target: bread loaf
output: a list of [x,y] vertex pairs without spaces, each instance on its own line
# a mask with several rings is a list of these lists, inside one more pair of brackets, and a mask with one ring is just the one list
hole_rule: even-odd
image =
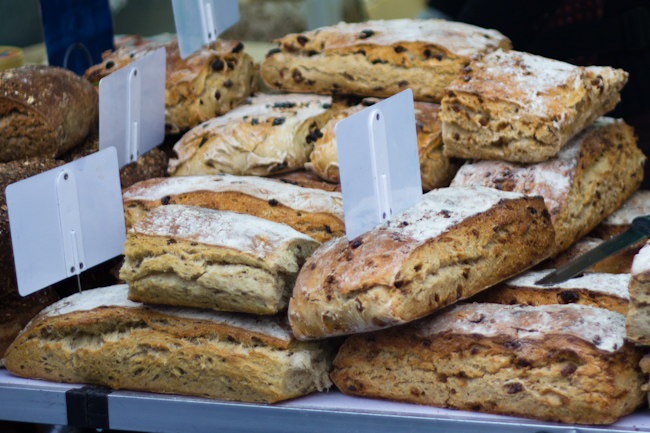
[[152,210],[147,217],[139,221],[128,231],[124,254],[125,260],[119,277],[129,285],[129,299],[141,302],[261,314],[274,314],[285,309],[299,268],[319,243],[285,225],[246,215],[182,205],[166,205]]
[[462,23],[440,20],[402,20],[372,21],[361,23],[341,23],[300,34],[290,34],[274,42],[280,43],[280,47],[269,52],[261,67],[262,78],[269,87],[294,92],[329,94],[345,94],[387,97],[411,87],[416,101],[439,102],[445,88],[472,56],[492,51],[498,48],[510,48],[510,41],[498,32]]
[[477,302],[495,303],[511,305],[517,304],[522,305],[536,306],[554,304],[573,304],[588,305],[613,311],[627,316],[629,300],[628,286],[630,281],[630,274],[589,273],[554,285],[538,285],[534,283],[549,274],[552,270],[544,271],[530,271],[508,280],[478,294],[473,300]]
[[544,161],[557,153],[569,139],[599,117],[613,109],[620,99],[619,92],[627,80],[627,73],[622,70],[608,67],[580,67],[530,54],[515,51],[505,52],[498,50],[470,63],[446,89],[440,113],[446,155],[455,157],[500,160],[528,163]]
[[212,174],[258,175],[263,176],[295,170],[303,167],[307,161],[315,139],[315,131],[322,127],[333,114],[330,98],[308,95],[286,94],[288,95],[260,95],[247,99],[244,105],[224,115],[201,124],[184,135],[173,148],[179,158],[170,160],[169,172],[173,176]]
[[283,317],[255,317],[196,309],[147,306],[127,300],[127,285],[121,285],[85,291],[64,299],[45,310],[31,322],[7,352],[6,367],[13,375],[59,382],[95,384],[112,388],[188,395],[233,400],[271,403],[328,388],[331,383],[327,376],[331,362],[331,342],[312,343],[296,342]]
[[340,193],[309,189],[265,178],[224,175],[213,176],[189,176],[152,179],[138,183],[122,191],[127,229],[153,209],[161,205],[178,204],[198,206],[218,210],[224,210],[253,215],[268,220],[286,224],[298,231],[322,242],[344,235],[344,221],[342,197]]
[[289,307],[289,318],[294,333],[298,339],[321,338],[336,335],[365,332],[405,323],[420,318],[454,302],[471,296],[484,289],[518,273],[547,257],[555,241],[549,215],[541,197],[532,197],[481,187],[470,188],[443,188],[426,193],[419,203],[353,240],[339,238],[323,245],[308,259],[298,276]]
[[633,411],[645,400],[641,387],[646,379],[637,366],[642,353],[625,340],[625,317],[612,311],[580,305],[510,306],[494,304],[467,304],[457,306],[408,326],[348,338],[336,358],[331,376],[336,386],[346,394],[394,400],[427,405],[579,424],[608,424]]
[[[650,214],[650,190],[637,190],[632,196],[600,223],[589,235],[606,240],[622,232],[630,227],[634,218]],[[644,244],[640,244],[636,250]]]
[[0,72],[0,162],[5,162],[34,157],[53,158],[62,154],[81,143],[88,132],[98,123],[98,96],[92,85],[82,78],[70,71],[59,67],[40,65],[30,65]]
[[319,189],[332,192],[341,192],[341,188],[339,183],[331,183],[323,180],[312,171],[304,170],[300,170],[294,172],[271,176],[272,179],[275,179],[285,183],[294,185],[306,188]]
[[[632,262],[635,255],[643,244],[643,240],[640,243],[633,245],[613,254],[584,270],[585,273],[600,273],[623,274],[629,274],[631,271]],[[600,245],[604,242],[602,239],[587,236],[582,238],[565,250],[557,255],[542,262],[534,268],[537,270],[554,269],[559,268]]]
[[650,242],[647,242],[640,250],[633,260],[629,290],[630,300],[629,311],[626,325],[628,338],[632,341],[641,345],[650,346]]
[[185,59],[181,59],[177,39],[164,43],[154,43],[120,48],[114,52],[103,53],[103,62],[90,68],[84,74],[89,81],[98,82],[101,78],[162,47],[166,48],[166,69],[165,116],[167,133],[176,133],[192,128],[200,123],[229,111],[257,90],[259,85],[258,68],[251,56],[244,51],[244,45],[238,41],[217,40],[193,53]]
[[543,196],[550,213],[556,233],[556,245],[554,255],[564,250],[585,235],[622,204],[638,187],[642,179],[645,157],[636,144],[633,129],[622,121],[603,117],[589,126],[572,139],[556,156],[544,162],[533,164],[523,164],[486,160],[465,164],[458,172],[451,184],[452,187],[475,185],[487,186],[501,190],[514,191],[526,194]]

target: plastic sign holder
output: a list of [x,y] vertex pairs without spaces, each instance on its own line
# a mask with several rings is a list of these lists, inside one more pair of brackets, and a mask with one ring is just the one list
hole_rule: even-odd
[[113,37],[113,25],[109,5],[109,0],[40,0],[40,6],[43,29],[49,64],[66,68],[80,75],[91,66],[102,62],[101,53],[114,48]]
[[215,41],[220,34],[238,22],[240,18],[238,0],[172,0],[175,24],[181,58],[185,58],[205,45]]
[[421,200],[422,190],[416,131],[413,95],[410,88],[400,93],[367,108],[337,123],[335,128],[341,185],[343,197],[346,235],[349,240],[353,239],[415,204]]
[[140,155],[145,153],[163,142],[165,133],[165,105],[166,53],[163,47],[101,79],[99,83],[99,148],[116,147],[120,168],[137,160]]
[[6,198],[19,294],[23,297],[99,264],[122,253],[126,235],[116,150],[111,148],[90,155],[62,166],[12,184],[6,188]]

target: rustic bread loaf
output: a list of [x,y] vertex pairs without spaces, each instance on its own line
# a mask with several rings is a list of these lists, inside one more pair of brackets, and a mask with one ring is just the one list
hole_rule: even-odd
[[625,317],[612,311],[580,305],[510,306],[494,304],[467,304],[455,307],[411,325],[348,338],[334,361],[335,368],[330,375],[336,386],[346,394],[408,402],[427,405],[579,424],[608,424],[633,411],[643,402],[645,397],[641,387],[646,379],[637,366],[642,353],[625,340]]
[[640,250],[634,258],[633,262],[629,287],[630,303],[628,316],[626,325],[628,338],[635,343],[647,346],[650,346],[650,240]]
[[467,158],[502,160],[529,163],[544,161],[557,153],[569,139],[599,117],[613,109],[620,99],[619,92],[627,80],[627,73],[622,70],[608,67],[580,67],[526,53],[512,51],[505,52],[498,50],[473,62],[447,87],[440,114],[446,155]]
[[556,246],[554,254],[564,250],[595,227],[608,215],[623,204],[628,197],[638,188],[642,179],[645,157],[636,144],[633,129],[622,121],[603,117],[590,125],[576,136],[554,157],[547,161],[531,165],[486,160],[465,164],[458,172],[451,184],[452,187],[460,186],[479,185],[527,194],[543,196],[550,213],[556,233]]
[[216,312],[209,310],[144,305],[127,300],[127,285],[121,285],[85,291],[64,299],[45,310],[31,322],[7,352],[6,367],[13,375],[59,382],[96,384],[113,388],[189,395],[234,400],[271,403],[330,387],[328,373],[331,362],[331,343],[297,342],[291,334],[285,318],[277,316],[257,317]]
[[508,280],[478,294],[473,300],[477,302],[536,306],[552,304],[574,304],[587,305],[616,312],[627,316],[629,300],[628,288],[630,280],[630,274],[588,273],[554,285],[538,285],[534,283],[549,274],[552,270],[530,271]]
[[289,318],[294,333],[298,339],[320,338],[337,335],[371,331],[412,321],[491,286],[532,266],[547,257],[555,241],[549,215],[541,197],[532,197],[480,187],[470,188],[443,188],[426,193],[420,202],[392,219],[351,241],[343,237],[323,245],[308,259],[298,276],[289,307]]
[[244,45],[238,41],[217,40],[195,52],[185,59],[181,59],[177,40],[164,43],[155,43],[121,48],[113,52],[103,53],[103,62],[90,68],[84,74],[89,81],[98,82],[101,78],[162,47],[166,48],[166,66],[165,117],[167,133],[175,133],[192,128],[200,123],[229,111],[257,90],[259,86],[258,66],[254,62],[251,56],[244,52]]
[[340,193],[309,189],[266,178],[224,175],[213,176],[188,176],[152,179],[138,183],[123,191],[123,200],[127,229],[153,209],[161,205],[178,204],[198,206],[218,210],[224,210],[248,214],[287,225],[321,242],[343,235],[345,231],[342,198]]
[[301,170],[289,173],[284,173],[277,175],[271,176],[271,178],[286,183],[306,188],[319,189],[332,192],[341,192],[341,188],[339,183],[331,183],[323,180],[312,171],[304,170]]
[[[589,235],[606,240],[622,232],[630,227],[634,218],[650,214],[650,190],[637,190],[621,207],[617,209],[601,222]],[[637,249],[638,250],[643,244],[642,242]]]
[[286,225],[261,219],[253,216],[182,205],[168,205],[154,209],[129,230],[124,252],[125,260],[119,277],[129,285],[129,299],[149,303],[208,308],[219,310],[263,314],[274,314],[285,309],[300,266],[320,243]]
[[33,157],[53,158],[62,154],[80,143],[88,133],[98,122],[98,96],[92,85],[82,78],[70,71],[59,67],[40,65],[31,65],[18,68],[0,71],[0,163]]
[[170,160],[169,171],[172,176],[181,176],[226,173],[240,175],[258,175],[263,176],[295,170],[303,167],[308,160],[315,138],[315,132],[325,124],[334,114],[330,98],[312,95],[298,95],[294,94],[272,95],[261,94],[247,99],[243,105],[222,116],[215,118],[197,126],[184,135],[173,148],[179,158]]
[[[585,273],[598,273],[627,274],[631,273],[631,268],[634,257],[643,244],[643,240],[640,243],[633,245],[613,254],[597,263],[584,270]],[[577,241],[568,248],[557,255],[542,262],[533,269],[537,270],[554,269],[559,268],[603,243],[602,239],[586,236]]]
[[280,43],[280,48],[271,50],[262,64],[261,71],[262,78],[269,87],[295,92],[330,94],[346,94],[385,97],[395,94],[407,88],[412,88],[415,100],[430,102],[439,102],[445,88],[472,56],[492,51],[498,48],[510,49],[510,41],[497,31],[484,29],[463,23],[440,20],[402,20],[372,21],[361,23],[342,23],[300,34],[290,34],[274,42]]
[[[415,113],[417,142],[420,165],[422,186],[424,191],[448,186],[459,167],[461,163],[453,159],[443,156],[443,148],[440,123],[438,119],[439,105],[425,102],[415,102]],[[375,98],[366,98],[360,104],[347,108],[340,112],[324,126],[319,137],[314,143],[314,148],[310,156],[310,163],[306,164],[307,168],[313,171],[326,181],[340,183],[335,130],[336,124],[340,121],[379,101]]]

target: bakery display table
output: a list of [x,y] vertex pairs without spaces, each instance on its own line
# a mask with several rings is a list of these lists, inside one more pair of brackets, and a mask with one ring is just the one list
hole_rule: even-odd
[[579,433],[650,431],[650,411],[645,407],[609,426],[571,425],[430,407],[345,396],[337,391],[324,392],[272,405],[234,402],[201,398],[127,391],[111,391],[107,389],[73,384],[61,384],[14,377],[4,369],[0,369],[0,419],[13,421],[137,431],[174,432],[212,432],[219,431],[252,433],[277,431],[290,432],[328,432],[374,431],[372,433],[417,432],[473,432],[480,430],[484,433],[564,432]]

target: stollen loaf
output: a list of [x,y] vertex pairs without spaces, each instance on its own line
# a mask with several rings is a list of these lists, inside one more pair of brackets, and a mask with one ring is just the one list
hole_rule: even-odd
[[554,243],[554,234],[549,215],[541,197],[530,197],[483,187],[443,188],[426,193],[420,202],[400,214],[351,241],[346,238],[339,238],[322,245],[306,262],[298,276],[289,307],[289,318],[294,333],[299,340],[370,331],[405,323],[422,317],[459,300],[467,298],[488,287],[531,267],[548,256]]
[[248,215],[184,205],[166,205],[152,210],[147,217],[139,221],[128,231],[124,254],[125,258],[119,277],[129,285],[129,298],[136,301],[159,304],[208,308],[219,310],[263,314],[274,314],[285,309],[300,266],[320,243],[288,226]]
[[625,71],[608,67],[582,67],[522,52],[498,50],[470,63],[445,90],[445,96],[441,102],[440,116],[446,155],[464,158],[489,159],[528,163],[541,162],[556,154],[569,139],[599,117],[613,109],[620,99],[620,91],[626,82],[628,76]]
[[615,312],[582,305],[546,305],[538,307],[491,304],[460,305],[407,326],[348,338],[335,359],[335,367],[331,375],[336,386],[346,394],[385,399],[435,406],[569,423],[590,424],[609,424],[634,411],[645,399],[641,386],[646,378],[637,366],[642,352],[625,340],[625,317]]
[[360,23],[342,23],[299,34],[290,34],[276,41],[281,46],[270,51],[261,66],[261,77],[269,87],[287,91],[326,94],[340,94],[387,97],[411,87],[416,101],[439,102],[445,88],[472,57],[493,51],[498,48],[510,49],[510,40],[498,32],[463,23],[443,20],[424,20],[398,19],[394,20],[379,20]]
[[193,205],[218,210],[224,210],[247,214],[284,224],[321,242],[343,235],[345,231],[342,198],[341,193],[304,188],[276,180],[251,176],[208,175],[204,176],[188,176],[152,179],[140,182],[122,191],[126,223],[127,229],[147,215],[149,211],[159,206],[171,204]]
[[8,350],[6,357],[6,367],[13,375],[59,382],[95,384],[112,388],[188,395],[233,400],[271,403],[328,388],[331,384],[328,375],[333,349],[330,342],[298,342],[292,336],[285,318],[277,316],[258,317],[198,309],[149,306],[127,300],[127,285],[121,285],[84,291],[66,298],[46,309],[29,324]]

